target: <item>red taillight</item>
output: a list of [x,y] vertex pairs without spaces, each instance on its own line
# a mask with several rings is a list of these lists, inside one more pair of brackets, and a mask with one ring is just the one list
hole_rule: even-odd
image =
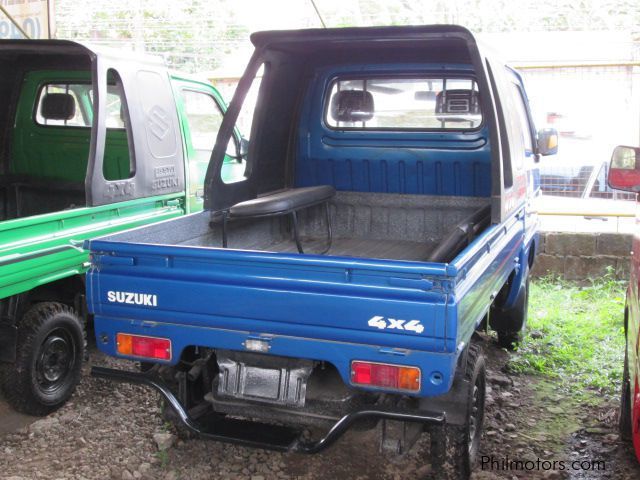
[[171,342],[169,339],[117,333],[117,352],[123,355],[162,360],[171,360]]
[[420,391],[420,369],[416,367],[412,367],[357,361],[353,361],[351,365],[351,383],[359,385],[372,386],[395,390],[416,391]]

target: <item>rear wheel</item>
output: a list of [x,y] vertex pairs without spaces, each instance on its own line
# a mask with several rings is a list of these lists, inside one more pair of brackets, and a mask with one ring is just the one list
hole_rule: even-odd
[[464,378],[467,382],[466,403],[466,422],[462,425],[447,425],[433,428],[430,433],[431,439],[431,452],[432,478],[441,479],[463,480],[469,478],[478,453],[484,420],[484,413],[486,386],[486,371],[485,362],[480,346],[471,343],[466,360]]
[[529,276],[529,268],[527,264],[523,279],[523,283],[520,288],[520,291],[512,307],[508,308],[503,308],[492,305],[489,321],[491,326],[496,330],[498,338],[498,343],[501,347],[512,350],[522,342],[525,333],[528,316],[529,290],[530,285]]
[[19,326],[16,362],[12,371],[5,371],[2,387],[7,400],[18,411],[33,415],[45,415],[59,408],[69,399],[79,382],[84,351],[84,332],[82,323],[75,312],[65,305],[52,302],[37,303],[27,311]]

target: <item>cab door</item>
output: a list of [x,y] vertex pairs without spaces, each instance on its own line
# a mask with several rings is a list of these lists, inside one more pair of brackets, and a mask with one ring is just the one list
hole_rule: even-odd
[[[211,155],[224,114],[226,107],[219,93],[210,85],[178,79],[174,79],[174,88],[183,136],[184,147],[186,155],[187,189],[187,214],[203,210],[205,176]],[[239,139],[235,134],[226,153],[224,164],[231,165],[236,161]]]
[[518,186],[517,195],[525,198],[526,212],[525,227],[526,231],[525,240],[527,245],[536,231],[538,222],[537,215],[531,205],[532,200],[539,194],[539,173],[538,158],[535,152],[535,130],[526,94],[524,90],[521,78],[512,69],[507,69],[507,76],[512,105],[512,110],[509,116],[512,127],[512,141],[513,147],[511,153],[514,184]]

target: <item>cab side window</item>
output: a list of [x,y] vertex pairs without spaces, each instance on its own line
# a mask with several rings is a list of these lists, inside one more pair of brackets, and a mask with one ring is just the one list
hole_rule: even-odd
[[103,174],[106,181],[116,181],[129,179],[135,177],[136,167],[135,157],[129,137],[130,133],[127,127],[127,117],[126,98],[121,78],[115,70],[109,70],[109,77],[110,81],[107,87],[105,121],[107,129],[103,167]]
[[189,127],[191,147],[199,158],[202,157],[208,161],[214,146],[217,134],[223,119],[223,113],[214,98],[207,93],[190,90],[182,90],[182,98]]
[[520,87],[513,83],[511,83],[517,115],[519,119],[519,127],[522,137],[526,153],[528,155],[533,153],[533,142],[530,125],[529,118]]
[[214,98],[206,93],[193,90],[182,89],[181,96],[189,129],[187,136],[187,143],[190,183],[190,195],[202,198],[204,181],[211,155],[223,117],[223,112]]
[[533,147],[533,143],[532,130],[527,109],[522,91],[519,85],[514,82],[510,82],[511,97],[511,103],[514,110],[513,123],[514,145],[515,149],[512,153],[512,164],[515,172],[523,172],[525,168],[525,159],[532,157],[534,152]]

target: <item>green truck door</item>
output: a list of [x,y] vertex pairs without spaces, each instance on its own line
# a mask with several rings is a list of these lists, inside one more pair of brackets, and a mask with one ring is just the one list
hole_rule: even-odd
[[[188,196],[186,212],[190,213],[202,210],[204,194],[204,182],[208,165],[226,107],[223,100],[215,89],[209,85],[182,79],[174,78],[173,85],[177,102],[187,159]],[[237,176],[243,174],[233,167],[239,162],[235,157],[241,136],[235,134],[233,143],[228,150],[224,163],[226,178],[230,180]]]

